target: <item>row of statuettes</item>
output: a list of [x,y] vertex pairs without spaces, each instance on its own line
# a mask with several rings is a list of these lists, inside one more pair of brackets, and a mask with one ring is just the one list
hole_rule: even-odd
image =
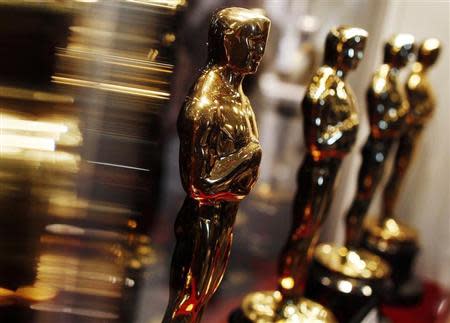
[[[363,58],[368,33],[364,29],[340,25],[329,32],[325,42],[324,63],[313,76],[301,105],[304,121],[304,134],[307,151],[298,174],[298,189],[294,200],[292,229],[279,258],[279,283],[276,290],[249,294],[243,301],[241,308],[230,316],[230,322],[349,322],[368,313],[381,296],[384,302],[411,303],[419,300],[422,290],[420,282],[411,275],[412,263],[418,249],[416,232],[395,219],[394,208],[400,187],[411,160],[418,138],[436,106],[425,74],[438,58],[440,46],[438,39],[427,39],[416,49],[414,37],[408,34],[395,34],[384,46],[384,61],[374,74],[367,92],[367,103],[370,126],[370,134],[362,150],[363,160],[359,173],[356,195],[346,217],[346,240],[344,246],[325,244],[316,246],[319,229],[333,198],[333,189],[342,161],[355,144],[359,121],[357,104],[346,78]],[[163,322],[199,322],[206,306],[221,282],[229,258],[233,226],[240,201],[248,195],[257,178],[261,155],[254,113],[241,85],[244,75],[255,73],[263,56],[271,21],[260,13],[240,8],[225,8],[214,13],[210,25],[208,46],[209,60],[183,105],[178,120],[180,143],[180,168],[182,183],[187,196],[175,222],[176,245],[172,260],[170,283],[170,298]],[[379,219],[363,225],[363,220],[386,168],[389,153],[395,153],[394,169],[384,192],[384,209]],[[405,87],[399,84],[398,71],[407,65],[413,56],[417,57]]]

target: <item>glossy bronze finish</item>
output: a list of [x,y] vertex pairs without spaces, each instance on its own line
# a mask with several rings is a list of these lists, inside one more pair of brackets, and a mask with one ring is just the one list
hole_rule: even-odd
[[180,138],[180,169],[183,186],[188,195],[178,215],[175,226],[177,241],[172,261],[170,284],[170,299],[163,322],[199,322],[205,306],[218,287],[225,271],[231,246],[233,225],[240,201],[247,196],[256,181],[261,157],[261,151],[255,119],[249,100],[243,92],[241,84],[245,75],[255,73],[263,55],[270,27],[270,20],[261,14],[243,8],[227,8],[216,12],[212,17],[209,34],[209,61],[187,98],[178,118],[178,130]]
[[374,195],[385,171],[386,161],[394,143],[402,136],[406,129],[409,106],[405,95],[401,88],[398,78],[399,70],[407,65],[409,59],[413,53],[414,47],[414,36],[407,34],[396,34],[385,44],[384,53],[384,62],[373,76],[367,92],[367,101],[370,129],[370,134],[362,150],[362,164],[359,172],[356,196],[346,216],[346,244],[351,247],[358,247],[361,237],[363,220],[369,208]]
[[415,148],[426,124],[432,116],[435,108],[435,100],[432,88],[427,77],[427,70],[437,61],[441,47],[439,40],[432,38],[425,40],[419,47],[417,60],[412,67],[412,71],[407,80],[405,87],[410,106],[410,111],[407,117],[407,131],[401,136],[397,153],[395,158],[394,169],[384,192],[384,218],[394,217],[394,209],[402,182],[413,158]]
[[301,107],[304,117],[304,133],[307,152],[298,174],[298,190],[295,197],[293,209],[293,223],[289,237],[280,257],[278,287],[276,292],[257,292],[246,296],[241,309],[245,315],[245,321],[257,322],[335,322],[334,316],[329,310],[317,303],[303,297],[307,272],[316,243],[320,226],[323,221],[332,200],[334,186],[342,160],[355,144],[359,120],[353,92],[345,80],[346,75],[357,66],[363,55],[368,34],[364,29],[342,26],[331,30],[327,36],[324,63],[314,75],[308,87]]

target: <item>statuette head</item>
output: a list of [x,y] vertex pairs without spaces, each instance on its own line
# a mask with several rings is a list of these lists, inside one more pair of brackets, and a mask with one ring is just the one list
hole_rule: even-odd
[[441,44],[439,40],[435,38],[429,38],[425,40],[424,40],[420,46],[418,52],[417,62],[421,63],[424,67],[428,67],[434,65],[438,58],[441,50]]
[[326,38],[325,51],[325,63],[344,72],[355,69],[363,58],[368,32],[361,28],[346,26],[341,26],[331,29]]
[[228,65],[234,72],[241,74],[250,74],[255,73],[263,56],[270,27],[270,20],[258,11],[235,7],[218,10],[213,15],[210,25],[208,45],[209,59],[210,64]]
[[384,49],[384,62],[396,68],[401,68],[407,65],[410,60],[414,57],[415,48],[414,44],[415,38],[410,34],[401,33],[393,36],[386,43]]

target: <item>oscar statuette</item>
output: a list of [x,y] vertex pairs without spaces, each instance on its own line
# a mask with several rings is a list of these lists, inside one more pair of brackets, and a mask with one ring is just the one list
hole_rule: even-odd
[[362,59],[368,33],[363,29],[346,26],[342,26],[331,29],[326,39],[323,65],[317,70],[307,88],[301,107],[304,118],[304,132],[306,148],[306,154],[298,172],[297,183],[298,187],[293,204],[293,221],[289,236],[280,256],[279,265],[278,286],[275,291],[256,292],[245,296],[240,309],[231,315],[230,321],[234,323],[249,322],[267,323],[322,322],[336,322],[336,318],[329,309],[305,297],[305,287],[307,280],[308,270],[318,239],[320,229],[332,201],[334,189],[342,161],[348,154],[355,143],[359,121],[354,95],[346,80],[347,73],[356,68]]
[[414,260],[419,250],[418,233],[412,228],[398,221],[394,210],[404,178],[413,159],[414,152],[424,128],[434,112],[435,106],[435,101],[432,89],[427,77],[428,69],[437,61],[440,51],[440,43],[437,39],[431,38],[426,40],[419,46],[417,61],[413,64],[412,71],[408,77],[405,87],[406,93],[410,108],[405,120],[406,129],[399,138],[398,147],[395,157],[392,173],[385,188],[383,197],[384,203],[384,211],[380,219],[367,222],[363,240],[363,245],[369,250],[381,256],[390,263],[392,270],[392,287],[384,296],[385,302],[406,305],[415,303],[419,301],[423,292],[422,283],[413,275],[412,271]]
[[414,36],[407,34],[397,34],[387,41],[384,47],[384,62],[373,75],[366,94],[370,134],[362,150],[362,163],[359,170],[356,195],[345,217],[346,223],[346,237],[345,246],[326,244],[320,245],[316,250],[309,289],[311,297],[325,304],[334,311],[341,322],[359,322],[366,316],[376,310],[377,298],[383,291],[390,273],[389,265],[377,255],[368,251],[359,249],[363,227],[363,222],[385,171],[388,156],[399,137],[404,133],[409,106],[398,79],[400,69],[406,66],[414,48]]
[[170,296],[163,322],[200,322],[205,307],[219,286],[226,268],[232,241],[233,227],[240,202],[248,195],[256,181],[261,157],[261,148],[259,143],[255,117],[249,100],[242,90],[242,81],[246,75],[255,73],[263,56],[270,27],[270,20],[257,12],[241,8],[225,8],[214,13],[210,24],[208,46],[208,62],[186,99],[178,117],[178,132],[180,139],[180,170],[183,187],[187,195],[175,223],[176,246],[173,255],[170,276]]

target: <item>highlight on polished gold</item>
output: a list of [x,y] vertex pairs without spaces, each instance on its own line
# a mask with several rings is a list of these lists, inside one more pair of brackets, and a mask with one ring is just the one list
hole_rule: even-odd
[[335,244],[322,244],[316,250],[314,256],[315,263],[313,267],[316,271],[312,279],[315,289],[314,294],[317,299],[321,299],[333,309],[339,320],[347,320],[355,315],[358,310],[358,306],[343,306],[339,303],[324,299],[323,294],[332,295],[340,300],[345,293],[351,297],[355,304],[365,304],[382,291],[384,283],[389,276],[391,271],[389,265],[378,256],[370,252],[359,249],[363,230],[363,220],[368,210],[374,195],[384,173],[388,155],[396,141],[405,130],[407,114],[409,110],[408,103],[399,83],[398,76],[400,69],[406,66],[414,50],[414,38],[408,34],[396,34],[384,46],[384,56],[383,63],[374,73],[367,91],[367,107],[370,133],[362,151],[362,163],[359,171],[356,195],[346,216],[346,229],[345,246],[339,246]]
[[233,226],[240,201],[246,197],[257,180],[261,152],[255,118],[249,101],[242,89],[242,82],[245,75],[255,73],[263,56],[270,27],[270,20],[257,12],[241,8],[232,7],[220,10],[214,13],[210,25],[208,45],[208,62],[187,98],[178,117],[178,131],[180,139],[180,171],[183,186],[187,196],[174,224],[177,241],[171,265],[169,302],[163,322],[199,322],[205,307],[218,287],[224,274],[229,256],[232,239]]
[[[322,244],[317,247],[315,259],[325,267],[330,269],[335,272],[341,273],[345,276],[352,278],[369,279],[383,279],[388,275],[390,270],[387,264],[378,257],[365,250],[361,250],[355,251],[343,246],[339,247],[334,245],[326,244]],[[346,290],[339,287],[339,283],[337,283],[338,287],[342,291],[348,293],[352,291],[350,287]]]
[[432,116],[436,105],[432,87],[428,80],[427,72],[436,62],[439,56],[441,46],[439,40],[432,37],[423,41],[418,50],[417,59],[405,84],[406,95],[409,103],[409,110],[405,118],[405,127],[398,137],[398,147],[394,159],[392,171],[383,194],[383,211],[379,219],[366,221],[363,243],[366,248],[388,260],[392,268],[392,289],[385,295],[386,301],[393,303],[408,304],[413,304],[419,301],[423,291],[423,287],[419,279],[415,278],[413,272],[413,264],[419,249],[419,238],[415,229],[399,221],[395,209],[398,197],[405,177],[414,157],[414,153],[419,142],[425,126]]
[[427,73],[430,67],[435,64],[439,56],[441,46],[439,40],[432,38],[428,38],[420,46],[418,51],[417,60],[412,66],[412,70],[406,82],[405,86],[406,92],[410,107],[410,110],[407,116],[407,128],[405,133],[401,136],[397,153],[395,159],[392,175],[386,187],[384,197],[384,210],[383,214],[385,218],[394,217],[394,209],[403,180],[414,156],[414,152],[424,128],[432,116],[434,112],[436,104],[432,87],[428,80]]
[[356,68],[364,55],[364,50],[368,33],[363,29],[346,26],[341,26],[332,29],[326,38],[324,63],[316,72],[307,88],[301,107],[304,119],[304,133],[307,152],[299,171],[297,181],[298,187],[293,206],[293,222],[288,239],[280,256],[279,266],[278,287],[276,292],[257,292],[247,296],[242,305],[242,310],[247,321],[258,322],[335,322],[334,315],[327,309],[319,304],[304,298],[304,291],[307,278],[307,273],[318,237],[319,231],[333,198],[333,190],[342,160],[348,154],[355,142],[359,122],[358,111],[353,93],[346,80],[348,73]]
[[289,302],[284,304],[281,313],[279,307],[283,300],[282,294],[278,291],[267,291],[263,292],[257,292],[247,295],[243,300],[241,307],[246,320],[245,322],[270,323],[295,323],[299,322],[312,323],[320,322],[321,323],[338,323],[330,311],[318,303],[303,297],[299,298],[296,302]]
[[394,145],[406,130],[408,113],[410,108],[405,94],[399,80],[399,71],[406,66],[414,52],[414,37],[409,34],[396,34],[384,45],[384,56],[383,63],[375,72],[367,91],[367,108],[369,119],[370,132],[367,140],[362,150],[362,163],[359,170],[356,195],[346,216],[346,245],[353,247],[358,247],[361,239],[363,222],[375,193],[386,170],[386,164],[389,155]]
[[393,169],[383,194],[384,210],[379,221],[370,221],[366,227],[369,235],[368,239],[383,249],[389,248],[387,245],[400,243],[402,241],[417,242],[417,234],[414,229],[407,226],[396,219],[394,210],[401,186],[405,176],[414,156],[414,152],[424,128],[432,116],[436,105],[432,87],[428,81],[427,74],[429,68],[435,64],[439,56],[440,50],[440,41],[434,38],[430,38],[425,40],[419,47],[417,60],[412,67],[412,71],[408,77],[405,85],[406,93],[406,97],[409,103],[409,109],[404,121],[404,127],[402,132],[398,136],[398,147],[395,155]]

